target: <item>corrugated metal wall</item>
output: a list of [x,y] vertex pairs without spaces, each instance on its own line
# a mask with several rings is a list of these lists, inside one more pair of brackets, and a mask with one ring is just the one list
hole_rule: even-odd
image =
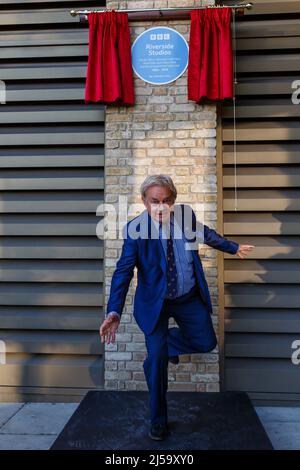
[[0,399],[63,400],[76,400],[89,389],[103,386],[103,349],[99,340],[98,329],[102,316],[103,246],[96,236],[96,225],[100,219],[96,214],[96,208],[103,201],[104,179],[104,107],[98,104],[84,105],[84,92],[87,58],[88,26],[69,16],[69,10],[74,7],[102,6],[106,2],[76,1],[0,1],[0,78],[6,85],[6,104],[0,105],[0,208],[1,212],[0,221],[0,339],[6,343],[6,365],[0,365]]
[[224,272],[225,340],[225,386],[227,390],[241,390],[249,392],[252,398],[282,400],[300,400],[300,368],[291,362],[292,342],[300,339],[300,225],[299,221],[300,195],[300,105],[291,104],[292,82],[299,79],[300,61],[300,1],[284,1],[254,0],[254,9],[237,21],[237,69],[238,75],[236,111],[238,210],[234,211],[233,107],[223,106],[223,182],[224,234],[241,243],[257,245],[254,252],[244,260],[234,259],[229,255],[225,256]]

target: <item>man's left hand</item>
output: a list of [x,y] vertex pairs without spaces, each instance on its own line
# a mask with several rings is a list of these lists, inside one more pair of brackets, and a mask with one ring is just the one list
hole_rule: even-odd
[[245,256],[256,246],[250,245],[239,245],[239,248],[237,252],[236,253],[241,259],[245,258]]

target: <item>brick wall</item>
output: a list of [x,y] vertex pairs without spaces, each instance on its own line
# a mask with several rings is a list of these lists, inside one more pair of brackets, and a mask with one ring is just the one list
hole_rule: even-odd
[[[189,203],[192,207],[197,203],[203,203],[204,211],[204,222],[216,230],[217,200],[216,169],[216,108],[214,104],[201,106],[187,100],[187,71],[181,77],[171,84],[160,86],[151,85],[134,76],[136,104],[131,108],[110,106],[106,106],[105,157],[105,201],[109,203],[117,203],[119,195],[127,196],[129,204],[141,202],[139,191],[140,185],[148,174],[167,173],[174,179],[178,192],[177,203]],[[143,362],[146,356],[144,336],[132,316],[133,302],[136,280],[136,272],[128,292],[127,298],[115,343],[105,346],[105,389],[147,390],[143,369]],[[169,365],[169,390],[196,391],[219,391],[219,360],[217,347],[212,353],[180,356],[179,366]],[[217,278],[216,251],[205,245],[199,248],[212,299],[214,312],[213,319],[216,331],[218,331]],[[106,1],[109,8],[136,8],[197,6],[215,3],[212,1],[182,0],[130,1]],[[116,262],[121,254],[122,240],[107,240],[105,242],[105,304],[108,300],[111,279]],[[189,39],[189,20],[165,22],[130,22],[132,43],[141,32],[152,26],[166,25],[174,28]],[[176,325],[175,321],[171,319],[170,326]]]

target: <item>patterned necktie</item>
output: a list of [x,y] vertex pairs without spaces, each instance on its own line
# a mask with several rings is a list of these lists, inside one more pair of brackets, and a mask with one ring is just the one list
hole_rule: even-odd
[[176,297],[178,292],[177,289],[177,280],[178,276],[177,271],[175,259],[173,243],[173,239],[171,233],[170,234],[170,235],[167,239],[167,297],[170,298],[174,298]]

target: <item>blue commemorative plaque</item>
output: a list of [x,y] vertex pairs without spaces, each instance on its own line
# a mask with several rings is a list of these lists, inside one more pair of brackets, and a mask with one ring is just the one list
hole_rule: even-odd
[[133,69],[136,75],[146,82],[157,85],[170,83],[174,81],[182,75],[186,69],[188,64],[188,45],[184,37],[174,29],[167,27],[153,27],[145,31],[137,37],[132,46],[132,63]]

